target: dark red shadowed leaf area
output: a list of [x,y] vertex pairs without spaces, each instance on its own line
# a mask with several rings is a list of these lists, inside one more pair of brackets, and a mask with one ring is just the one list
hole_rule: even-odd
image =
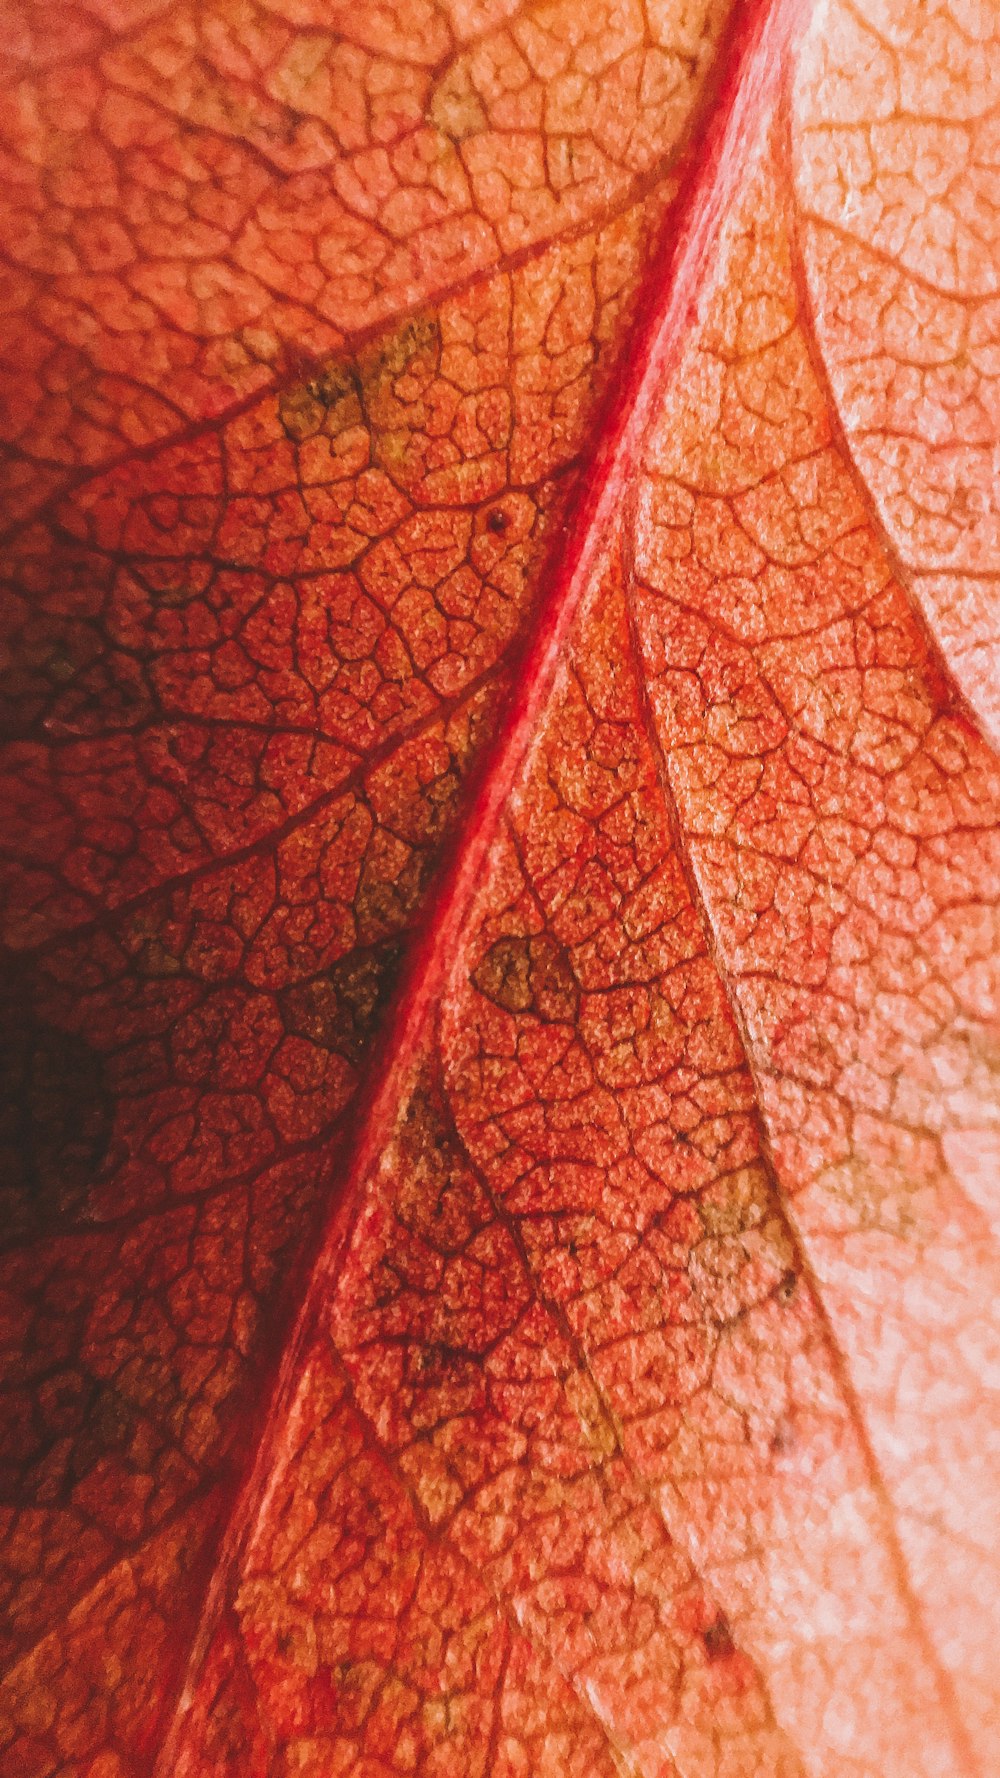
[[984,1],[440,0],[438,4],[16,5],[4,16],[3,691],[2,1381],[0,1778],[990,1778],[1000,1722],[1000,696],[998,19]]

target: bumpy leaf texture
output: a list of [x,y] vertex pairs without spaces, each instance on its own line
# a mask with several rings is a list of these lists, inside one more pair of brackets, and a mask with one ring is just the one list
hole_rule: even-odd
[[4,944],[2,1079],[1,1778],[989,1778],[1000,1742],[1000,394],[1000,20],[990,0],[351,0],[94,0],[39,8],[20,0],[4,16]]

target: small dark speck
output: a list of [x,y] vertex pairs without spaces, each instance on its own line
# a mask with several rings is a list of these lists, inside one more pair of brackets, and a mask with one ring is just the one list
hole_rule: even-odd
[[788,1453],[795,1445],[795,1435],[792,1427],[787,1421],[783,1420],[778,1423],[770,1441],[770,1450],[773,1455],[779,1456]]
[[727,1659],[735,1653],[735,1647],[728,1622],[725,1616],[721,1612],[704,1631],[702,1637],[708,1659],[712,1663]]
[[509,522],[505,512],[494,508],[489,514],[486,521],[487,528],[494,533],[501,533],[506,530]]
[[777,1287],[779,1296],[786,1301],[790,1300],[796,1292],[798,1280],[797,1275],[792,1269],[785,1271]]

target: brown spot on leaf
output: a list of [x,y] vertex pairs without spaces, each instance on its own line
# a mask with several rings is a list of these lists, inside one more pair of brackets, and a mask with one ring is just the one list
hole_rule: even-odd
[[394,383],[405,374],[420,369],[436,369],[440,355],[441,341],[440,324],[435,314],[419,314],[407,318],[395,329],[359,355],[358,367],[366,398],[371,399],[392,391]]
[[724,1614],[719,1613],[710,1625],[704,1630],[702,1638],[709,1662],[713,1664],[729,1659],[736,1651],[729,1624]]
[[507,938],[496,941],[480,962],[472,976],[475,985],[484,996],[513,1013],[529,1012],[545,1021],[554,1022],[575,1020],[579,1003],[579,990],[565,951],[545,934],[530,938]]
[[350,426],[362,423],[357,374],[352,364],[341,359],[333,359],[304,380],[281,392],[278,398],[279,417],[286,433],[297,443],[322,431],[333,436]]
[[352,952],[319,977],[292,986],[282,995],[282,1008],[287,1031],[344,1056],[349,1062],[358,1063],[395,983],[402,945],[391,942]]

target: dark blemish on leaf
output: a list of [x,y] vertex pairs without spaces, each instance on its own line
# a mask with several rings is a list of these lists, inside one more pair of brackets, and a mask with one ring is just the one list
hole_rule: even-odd
[[342,362],[334,361],[326,366],[318,375],[310,379],[306,385],[309,394],[325,408],[330,409],[345,398],[357,393],[357,377],[352,365]]
[[287,435],[297,443],[322,432],[332,436],[362,421],[358,376],[352,362],[341,359],[331,361],[278,395],[279,419]]
[[730,1628],[725,1615],[720,1612],[702,1634],[702,1639],[709,1662],[713,1664],[728,1659],[734,1655],[736,1651]]
[[568,1022],[576,1019],[579,1003],[579,989],[565,951],[545,934],[530,938],[506,938],[496,941],[479,963],[472,977],[473,983],[486,998],[514,1013],[530,1013],[547,1022]]
[[435,315],[419,314],[407,318],[393,331],[373,344],[359,355],[358,370],[365,395],[369,401],[386,392],[397,379],[419,367],[428,370],[436,370],[441,350],[440,326]]
[[312,394],[308,385],[299,385],[280,394],[278,400],[279,417],[286,434],[297,443],[320,432],[325,416],[324,408],[316,396]]
[[777,1294],[782,1301],[790,1301],[796,1293],[798,1282],[797,1274],[791,1269],[786,1269],[777,1287]]
[[[37,610],[28,614],[18,632],[12,634],[0,664],[0,737],[7,740],[35,737],[40,722],[51,733],[83,733],[94,727],[129,726],[149,704],[141,667],[110,650],[100,622]],[[67,595],[70,581],[79,579],[70,565],[67,571]]]
[[426,1346],[417,1348],[412,1357],[412,1367],[416,1379],[425,1384],[439,1383],[450,1377],[456,1380],[474,1367],[474,1356],[463,1347],[443,1341],[433,1341]]
[[279,998],[286,1031],[342,1056],[354,1065],[361,1059],[397,978],[402,947],[398,942],[390,941],[351,953],[321,975],[287,988]]
[[461,63],[446,72],[432,93],[428,109],[429,120],[449,141],[457,146],[486,130],[488,123],[486,112],[465,67]]
[[499,534],[505,532],[508,527],[509,521],[507,515],[500,509],[495,508],[487,515],[486,526],[491,532]]
[[103,1058],[80,1036],[55,1029],[35,1017],[22,1002],[0,1009],[0,1195],[5,1235],[34,1224],[45,1227],[83,1207],[104,1161],[110,1139],[112,1114]]
[[795,1443],[795,1436],[793,1427],[787,1419],[783,1419],[778,1422],[770,1441],[769,1449],[773,1455],[781,1455],[792,1449]]
[[132,1408],[123,1395],[111,1385],[100,1385],[84,1419],[69,1462],[69,1474],[78,1483],[114,1451],[125,1452],[134,1435],[135,1416]]
[[114,1384],[98,1382],[81,1370],[63,1368],[41,1379],[30,1416],[17,1412],[9,1415],[0,1452],[0,1501],[6,1504],[24,1497],[26,1484],[51,1502],[65,1501],[79,1484],[114,1453],[127,1452],[135,1437],[136,1415],[132,1406]]
[[[357,932],[363,944],[373,946],[397,933],[406,925],[416,908],[433,866],[433,860],[429,851],[413,852],[391,879],[378,873],[377,869],[366,870],[356,893],[354,907]],[[438,811],[442,827],[448,810]]]

